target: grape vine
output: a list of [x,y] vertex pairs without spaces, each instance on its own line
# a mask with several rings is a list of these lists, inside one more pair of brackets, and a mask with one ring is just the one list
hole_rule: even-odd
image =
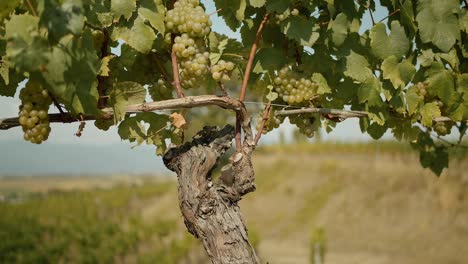
[[[0,96],[14,96],[20,82],[28,78],[28,90],[33,84],[51,95],[73,118],[66,120],[80,120],[80,116],[95,117],[97,127],[105,129],[118,124],[121,137],[139,143],[155,144],[163,154],[167,139],[176,141],[181,132],[172,125],[160,131],[168,119],[156,114],[142,113],[130,116],[125,113],[131,105],[144,104],[148,94],[154,102],[174,98],[174,85],[184,88],[188,96],[212,94],[221,86],[223,94],[238,95],[243,102],[249,86],[249,100],[268,103],[274,106],[265,113],[268,118],[259,122],[262,132],[269,132],[285,121],[285,111],[296,111],[287,119],[309,137],[323,125],[331,132],[336,123],[350,117],[359,117],[361,130],[376,139],[389,131],[399,140],[407,141],[420,151],[422,164],[438,174],[447,166],[447,147],[426,135],[447,136],[458,130],[460,144],[466,132],[468,115],[467,8],[464,2],[457,0],[435,1],[422,0],[370,1],[299,1],[295,0],[249,1],[214,1],[201,3],[197,0],[155,1],[134,0],[50,1],[45,5],[40,1],[17,1],[4,7],[0,13]],[[35,102],[34,109],[21,91],[20,119],[28,140],[38,144],[47,138],[49,132],[45,103]],[[240,33],[241,41],[212,31],[211,16],[205,12],[206,7],[214,5],[216,15],[222,18],[230,29]],[[113,121],[101,110],[110,107],[114,114]],[[373,13],[371,25],[364,23],[364,17]],[[138,122],[149,122],[151,128],[139,126]],[[437,146],[428,152],[427,144]],[[284,109],[278,105],[290,106]]]

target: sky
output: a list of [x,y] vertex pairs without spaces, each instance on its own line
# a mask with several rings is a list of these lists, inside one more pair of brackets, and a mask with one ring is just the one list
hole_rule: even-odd
[[[101,174],[129,174],[168,173],[161,161],[161,158],[155,155],[154,147],[148,146],[141,146],[133,148],[133,144],[120,140],[115,127],[106,132],[96,129],[92,122],[88,122],[81,138],[74,136],[80,124],[51,124],[52,130],[49,140],[39,146],[23,141],[21,128],[15,128],[5,131],[0,131],[0,176],[11,175],[78,175]],[[336,129],[330,134],[322,133],[322,140],[351,142],[372,140],[368,135],[361,133],[357,119],[350,119],[338,124]],[[17,116],[19,103],[18,92],[15,98],[0,97],[0,118]],[[261,139],[263,144],[273,143],[277,141],[280,133],[285,135],[286,139],[290,139],[294,128],[287,123]],[[211,18],[213,22],[213,30],[231,37],[240,38],[240,33],[231,31],[226,25],[223,20],[214,14]],[[208,13],[215,13],[215,8],[211,1],[203,0]],[[362,31],[371,26],[370,18],[367,13],[364,19]],[[374,15],[377,21],[387,15],[380,8]],[[392,139],[391,133],[384,134],[384,139]],[[57,108],[53,107],[50,112],[57,112]]]

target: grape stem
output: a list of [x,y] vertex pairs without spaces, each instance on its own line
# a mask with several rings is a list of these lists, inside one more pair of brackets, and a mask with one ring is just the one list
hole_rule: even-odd
[[216,14],[222,10],[222,8],[220,8],[215,11],[207,15],[210,16]]
[[[264,17],[260,24],[256,34],[256,38],[251,48],[249,58],[246,67],[240,93],[240,97],[239,101],[242,102],[244,101],[248,82],[249,80],[255,55],[261,38],[264,27],[268,20],[269,14],[267,13]],[[242,143],[241,136],[241,129],[240,122],[239,118],[236,118],[236,134],[235,139],[237,152],[240,152]]]
[[172,63],[173,79],[173,84],[175,87],[177,95],[179,98],[183,98],[184,96],[180,82],[180,77],[179,72],[177,59],[175,51],[173,47],[175,36],[173,33],[171,36],[171,59]]
[[36,11],[32,5],[30,1],[31,0],[26,0],[26,2],[28,6],[31,11],[31,12],[33,15],[33,16],[37,17],[38,15]]
[[220,81],[218,81],[218,85],[224,97],[225,95],[226,97],[229,96],[226,89],[225,88],[224,83]]
[[81,113],[80,116],[80,124],[78,130],[75,134],[75,136],[80,137],[82,136],[82,133],[84,129],[86,124],[84,120],[84,117]]
[[258,143],[263,133],[263,130],[267,121],[268,121],[272,105],[271,102],[268,102],[265,106],[264,112],[263,114],[261,123],[254,140],[254,145],[256,146]]
[[399,12],[400,10],[401,9],[397,9],[385,17],[378,21],[378,23],[380,23],[392,16]]

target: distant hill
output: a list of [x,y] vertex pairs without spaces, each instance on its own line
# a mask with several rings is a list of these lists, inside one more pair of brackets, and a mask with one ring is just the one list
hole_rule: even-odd
[[0,176],[64,175],[113,174],[159,174],[168,172],[165,168],[160,157],[154,155],[155,147],[142,146],[131,149],[128,144],[89,145],[69,144],[45,143],[39,146],[32,146],[32,144],[22,141],[0,141]]

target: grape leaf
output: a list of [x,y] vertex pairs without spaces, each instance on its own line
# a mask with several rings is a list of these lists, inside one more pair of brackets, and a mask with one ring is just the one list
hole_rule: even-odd
[[38,11],[40,14],[40,24],[48,29],[48,39],[53,43],[57,43],[64,35],[71,33],[77,35],[81,34],[83,28],[85,16],[84,15],[83,4],[81,0],[64,0],[59,3],[54,0],[38,0]]
[[358,96],[360,104],[361,103],[368,102],[369,107],[370,106],[378,106],[382,105],[382,98],[380,97],[381,87],[381,83],[377,78],[373,77],[368,79],[364,82],[360,84],[358,91]]
[[258,8],[264,6],[266,2],[266,0],[249,0],[251,6],[256,7],[254,8]]
[[139,104],[144,102],[146,95],[146,89],[138,83],[132,82],[121,82],[113,85],[113,86],[109,94],[109,102],[112,107],[114,111],[114,122],[116,123],[123,119],[126,112],[127,106],[134,104]]
[[412,146],[419,150],[420,154],[420,162],[423,167],[431,169],[437,176],[440,176],[444,168],[448,168],[448,153],[446,147],[442,146],[437,146],[429,135],[424,133],[420,133],[417,142],[413,143],[412,142]]
[[427,67],[429,66],[433,63],[435,54],[433,53],[432,49],[427,49],[429,50],[422,50],[420,55],[417,57],[418,61],[422,66]]
[[432,103],[428,103],[421,107],[420,112],[422,118],[421,121],[422,124],[428,127],[431,127],[433,123],[433,119],[441,116],[441,112],[436,102],[430,102]]
[[[180,142],[180,138],[176,130],[171,130],[168,126],[170,121],[168,116],[164,115],[160,115],[150,112],[146,112],[144,113],[139,113],[132,117],[126,117],[121,123],[118,128],[118,132],[121,138],[125,140],[129,140],[131,142],[136,142],[138,146],[145,142],[148,144],[157,146],[157,155],[163,155],[167,148],[166,139],[170,139],[174,143]],[[141,123],[145,123],[149,124],[148,130]]]
[[231,30],[236,31],[237,29],[245,18],[245,12],[247,4],[246,1],[248,0],[214,0],[215,6],[218,11],[218,15],[222,17],[226,23],[226,24]]
[[427,73],[428,76],[426,82],[428,83],[427,88],[428,93],[432,96],[438,96],[445,105],[450,105],[451,103],[452,96],[455,90],[453,73],[450,71],[445,69],[445,67],[439,63],[434,62],[431,67]]
[[29,44],[21,38],[16,38],[9,42],[7,48],[6,52],[7,57],[15,67],[19,71],[24,72],[33,72],[39,70],[47,63],[48,59],[49,49],[47,41],[36,35]]
[[136,9],[136,0],[111,0],[111,11],[113,12],[114,16],[114,21],[118,21],[122,16],[127,20],[131,19],[132,14]]
[[410,36],[414,36],[417,30],[417,27],[414,20],[414,13],[413,0],[400,0],[400,16],[402,25],[409,31],[410,35]]
[[393,55],[389,56],[383,61],[381,69],[382,69],[384,79],[390,80],[394,87],[396,89],[405,87],[407,83],[411,81],[416,72],[416,68],[412,63],[405,59],[399,63],[397,58]]
[[459,12],[459,0],[446,0],[442,1],[436,0],[419,0],[417,8],[418,12],[416,19],[420,33],[420,37],[423,43],[431,42],[444,52],[448,52],[455,43],[457,39],[460,39],[460,30],[457,17],[454,13]]
[[111,35],[112,40],[116,41],[116,40],[120,39],[126,42],[130,46],[136,50],[142,53],[147,54],[151,49],[153,45],[154,40],[156,39],[156,35],[151,27],[147,26],[144,21],[141,17],[137,17],[131,27],[119,27],[115,28]]
[[343,13],[339,13],[333,22],[333,24],[331,28],[332,32],[332,35],[331,35],[333,43],[337,46],[338,46],[342,45],[348,35],[349,23],[347,16]]
[[358,54],[351,50],[350,54],[346,57],[344,75],[349,77],[359,82],[364,82],[369,79],[373,78],[373,76],[372,72],[369,67],[369,64],[365,57],[359,54]]
[[110,72],[109,64],[110,60],[111,60],[116,56],[114,55],[109,55],[101,59],[101,65],[98,74],[99,76],[103,76],[108,77]]
[[311,79],[318,85],[317,94],[324,94],[331,93],[331,89],[328,84],[327,81],[321,73],[313,73],[312,77]]
[[289,8],[292,3],[292,1],[290,0],[268,0],[266,4],[266,8],[268,12],[275,12],[280,14],[289,9]]
[[468,102],[468,73],[465,73],[457,75],[457,91],[461,94],[463,94],[464,101],[467,102]]
[[25,77],[23,76],[19,73],[9,67],[10,63],[7,61],[0,61],[0,96],[5,96],[12,97],[14,96],[17,89],[18,85]]
[[98,114],[97,104],[99,96],[97,89],[97,76],[100,66],[100,61],[97,56],[94,46],[92,34],[89,30],[85,30],[80,38],[72,35],[68,35],[60,40],[60,45],[53,48],[49,56],[49,63],[45,66],[46,70],[42,72],[44,83],[58,101],[64,103],[67,109],[74,114],[88,114],[93,115]]
[[21,0],[7,0],[3,1],[0,1],[0,19],[3,18],[7,17],[16,7],[20,4]]
[[411,86],[406,93],[406,100],[408,108],[408,113],[411,115],[415,113],[421,104],[422,105],[424,102],[424,97],[418,94],[418,88],[415,86]]
[[381,138],[384,135],[388,128],[386,126],[382,126],[374,122],[367,128],[367,132],[372,138],[376,140]]
[[165,17],[164,13],[155,12],[155,11],[145,8],[139,8],[138,11],[139,16],[142,17],[143,20],[148,21],[150,22],[151,26],[159,32],[159,33],[164,35],[165,31],[165,26],[164,21]]
[[260,73],[265,72],[269,70],[273,70],[280,69],[287,63],[287,59],[282,49],[274,48],[261,48],[257,53],[255,57],[253,72],[256,73]]
[[305,46],[311,47],[317,41],[319,37],[319,27],[317,23],[311,18],[307,18],[300,16],[291,16],[280,23],[280,27],[283,33],[290,39],[298,41],[300,45]]
[[13,39],[21,39],[27,44],[31,44],[33,40],[33,36],[35,32],[37,32],[39,20],[38,18],[28,14],[23,14],[19,15],[13,15],[8,22],[5,23],[5,33],[4,38],[8,40]]
[[407,37],[403,27],[401,27],[398,21],[395,20],[391,22],[391,30],[390,35],[387,35],[386,30],[385,24],[381,23],[377,23],[370,31],[371,45],[372,51],[379,59],[384,59],[392,55],[398,58],[400,58],[408,52],[409,48],[409,41]]

